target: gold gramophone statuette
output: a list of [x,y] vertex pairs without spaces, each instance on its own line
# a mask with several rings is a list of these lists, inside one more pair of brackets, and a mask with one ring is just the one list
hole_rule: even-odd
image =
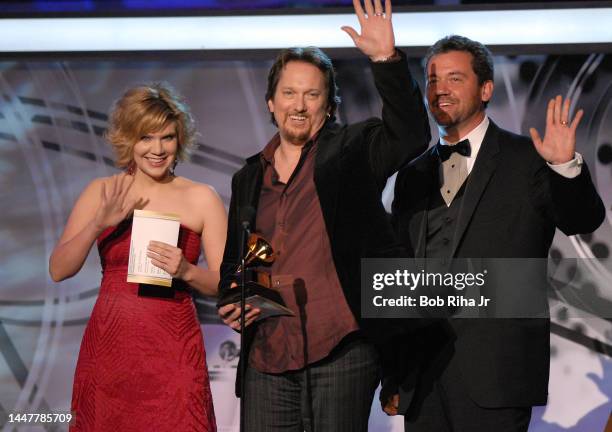
[[247,242],[247,251],[244,258],[244,269],[242,264],[237,267],[236,274],[239,274],[243,272],[245,268],[249,268],[266,263],[270,263],[274,261],[275,255],[271,245],[261,236],[255,233],[251,233]]

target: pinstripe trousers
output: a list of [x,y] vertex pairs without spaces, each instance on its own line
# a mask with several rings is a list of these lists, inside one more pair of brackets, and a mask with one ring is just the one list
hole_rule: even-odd
[[249,366],[246,373],[245,390],[245,420],[246,432],[358,432],[367,431],[369,415],[374,393],[379,383],[380,377],[379,357],[374,346],[362,340],[356,340],[336,350],[324,359],[300,370],[276,374],[262,373]]

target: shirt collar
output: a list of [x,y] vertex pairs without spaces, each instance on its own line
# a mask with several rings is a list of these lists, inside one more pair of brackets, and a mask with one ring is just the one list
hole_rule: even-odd
[[274,160],[274,154],[276,150],[280,145],[280,136],[277,132],[266,145],[261,153],[261,157],[262,161],[272,164]]
[[[481,122],[481,123],[464,136],[460,137],[460,138],[457,142],[467,139],[471,142],[470,143],[471,153],[469,157],[471,159],[475,159],[481,146],[483,141],[490,122],[486,114]],[[442,138],[440,138],[440,145],[450,145],[456,143],[450,143]]]
[[[261,153],[261,157],[262,161],[266,163],[273,164],[274,160],[274,155],[276,150],[280,145],[280,134],[277,132],[268,143],[264,148]],[[322,127],[312,138],[302,146],[301,152],[302,158],[306,154],[315,146],[319,136],[322,129]]]

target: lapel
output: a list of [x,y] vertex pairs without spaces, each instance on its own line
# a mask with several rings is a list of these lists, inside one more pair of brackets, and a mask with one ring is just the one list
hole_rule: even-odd
[[423,192],[415,202],[415,206],[416,210],[413,217],[410,220],[408,228],[410,238],[414,240],[414,250],[416,258],[424,258],[426,249],[426,238],[428,209],[432,191],[436,191],[438,183],[438,158],[434,151],[435,145],[425,152],[421,158],[415,162],[414,168],[419,175],[420,180],[416,184],[421,184],[417,187],[422,187]]
[[315,158],[314,181],[329,237],[332,238],[334,223],[336,214],[341,172],[340,165],[340,158],[341,146],[339,140],[334,139],[336,133],[340,126],[335,124],[326,124],[321,131],[317,140],[317,151]]
[[459,211],[455,233],[453,240],[453,245],[451,257],[455,256],[458,247],[465,233],[465,231],[472,217],[478,203],[487,185],[499,162],[499,129],[491,120],[468,180]]
[[258,153],[247,159],[247,170],[242,179],[242,186],[237,189],[243,192],[242,193],[240,201],[238,203],[239,209],[242,207],[252,207],[254,210],[251,222],[250,223],[252,231],[256,231],[256,218],[257,210],[263,177],[263,168],[260,158],[262,153]]

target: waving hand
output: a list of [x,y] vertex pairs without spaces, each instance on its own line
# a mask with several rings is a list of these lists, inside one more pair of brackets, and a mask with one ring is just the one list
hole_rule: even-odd
[[385,7],[382,6],[381,0],[364,0],[365,11],[361,4],[361,0],[353,0],[354,7],[360,26],[361,34],[349,26],[343,26],[342,30],[346,32],[352,39],[356,47],[359,49],[373,61],[379,61],[387,59],[391,57],[395,54],[395,43],[392,22],[392,9],[390,0],[385,0]]
[[564,103],[560,94],[554,99],[550,100],[547,108],[546,125],[544,138],[542,139],[535,127],[529,130],[532,140],[537,151],[543,159],[554,165],[564,163],[572,160],[575,156],[576,138],[576,129],[583,115],[583,110],[579,110],[572,121],[569,116],[570,100],[566,99]]

